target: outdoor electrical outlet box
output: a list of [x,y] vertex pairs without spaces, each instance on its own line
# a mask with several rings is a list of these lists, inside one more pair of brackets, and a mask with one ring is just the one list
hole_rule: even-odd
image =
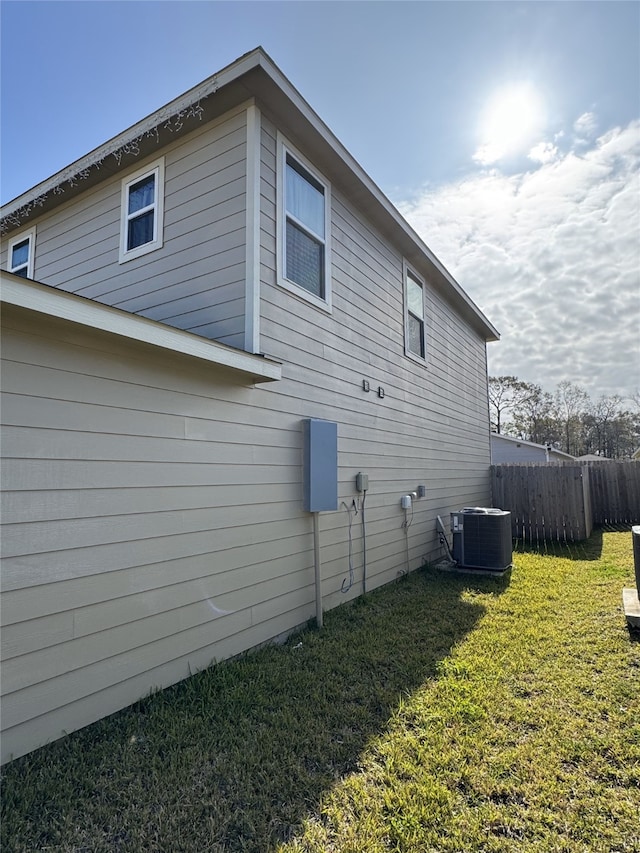
[[426,486],[424,485],[418,485],[417,490],[418,499],[419,498],[424,498],[426,495]]
[[335,511],[338,507],[338,478],[337,423],[318,419],[308,419],[303,421],[303,509],[308,512]]
[[359,492],[367,491],[369,487],[369,480],[368,475],[361,472],[356,475],[356,490]]

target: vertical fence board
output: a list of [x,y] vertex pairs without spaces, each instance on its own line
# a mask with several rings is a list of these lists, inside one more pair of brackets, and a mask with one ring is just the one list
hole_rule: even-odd
[[583,465],[583,497],[585,509],[585,538],[587,538],[591,535],[593,527],[593,502],[591,496],[591,470],[588,465]]

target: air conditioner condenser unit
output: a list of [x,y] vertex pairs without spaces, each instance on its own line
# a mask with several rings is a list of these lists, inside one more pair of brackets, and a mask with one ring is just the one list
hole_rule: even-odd
[[488,571],[503,572],[512,565],[512,545],[511,516],[510,512],[498,509],[481,507],[466,507],[459,511],[451,513],[451,530],[453,538],[452,556],[459,568],[480,569]]

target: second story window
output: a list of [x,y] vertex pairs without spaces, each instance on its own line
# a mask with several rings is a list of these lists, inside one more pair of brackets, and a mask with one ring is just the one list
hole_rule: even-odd
[[162,246],[164,183],[164,161],[162,160],[122,181],[122,210],[120,259],[121,263],[152,251]]
[[281,165],[279,207],[279,284],[324,309],[330,308],[330,267],[328,234],[330,225],[330,186],[297,156],[281,145]]
[[22,277],[32,279],[34,274],[35,227],[28,232],[20,235],[9,242],[8,255],[8,270],[13,273]]
[[406,307],[405,322],[405,344],[407,354],[422,359],[426,358],[425,334],[424,288],[422,282],[407,269],[405,275],[405,303]]
[[156,175],[152,174],[129,187],[128,196],[127,231],[127,251],[139,246],[153,241],[154,235],[156,200]]
[[325,286],[325,208],[324,187],[289,155],[286,156],[286,238],[285,253],[287,278],[320,298],[324,298]]

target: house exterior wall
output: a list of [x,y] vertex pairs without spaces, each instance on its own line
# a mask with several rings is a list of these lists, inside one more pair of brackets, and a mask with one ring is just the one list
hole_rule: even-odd
[[552,449],[547,452],[545,447],[532,442],[520,441],[512,437],[491,433],[491,452],[492,464],[520,462],[540,462],[545,463],[549,461],[572,461],[573,457],[568,454]]
[[492,464],[498,464],[508,462],[546,462],[547,460],[545,449],[541,447],[536,447],[526,443],[516,443],[509,440],[505,440],[499,435],[491,434],[491,446]]
[[[108,179],[63,206],[34,221],[37,231],[33,279],[240,348],[244,347],[245,286],[247,110],[243,108],[207,124],[146,159],[132,159],[130,169]],[[155,161],[162,154],[165,159],[164,242],[160,249],[119,264],[121,189],[122,179]],[[7,269],[7,240],[2,241],[1,267]]]
[[2,387],[3,580],[2,589],[2,760],[15,756],[112,712],[211,663],[273,638],[312,617],[314,610],[312,519],[301,511],[301,418],[274,410],[262,387],[240,385],[234,376],[180,355],[161,355],[151,347],[76,328],[73,324],[7,307],[3,310]]
[[[205,666],[295,629],[315,614],[312,516],[302,511],[302,420],[318,416],[338,423],[339,510],[320,515],[323,607],[330,608],[361,594],[363,586],[362,498],[354,488],[358,471],[369,474],[366,508],[367,589],[386,583],[439,554],[435,518],[465,505],[490,503],[489,438],[485,342],[432,287],[425,267],[427,359],[423,365],[404,355],[403,256],[332,181],[332,312],[323,311],[278,286],[276,271],[276,128],[268,117],[253,113],[253,129],[259,128],[259,314],[260,350],[283,363],[282,380],[264,386],[243,384],[231,373],[137,343],[15,308],[3,311],[3,637],[3,761],[87,724]],[[166,163],[165,241],[162,249],[124,265],[117,264],[121,177],[111,179],[37,222],[36,278],[48,284],[240,347],[245,343],[247,134],[245,109],[198,130],[164,152]],[[399,498],[424,483],[427,493],[405,517]],[[355,583],[348,584],[350,551]],[[351,543],[348,506],[360,510],[351,520]],[[65,239],[73,251],[64,261]]]
[[[485,344],[427,284],[427,362],[422,365],[404,355],[403,257],[332,184],[331,241],[333,311],[329,314],[277,286],[276,255],[276,128],[264,115],[262,120],[261,313],[261,347],[266,354],[284,362],[283,381],[265,389],[273,409],[299,417],[321,417],[338,422],[340,511],[325,518],[329,547],[323,566],[329,604],[337,604],[362,591],[362,541],[356,535],[356,584],[347,596],[341,592],[348,552],[348,507],[357,496],[354,484],[358,470],[369,474],[370,489],[366,501],[368,588],[391,580],[441,553],[436,533],[436,516],[469,505],[486,505],[490,500],[489,467],[490,461]],[[412,522],[408,532],[409,562],[400,499],[421,484],[426,485],[427,497],[414,502]],[[369,380],[371,391],[363,392],[363,380]],[[377,397],[378,386],[384,388],[384,398]]]

